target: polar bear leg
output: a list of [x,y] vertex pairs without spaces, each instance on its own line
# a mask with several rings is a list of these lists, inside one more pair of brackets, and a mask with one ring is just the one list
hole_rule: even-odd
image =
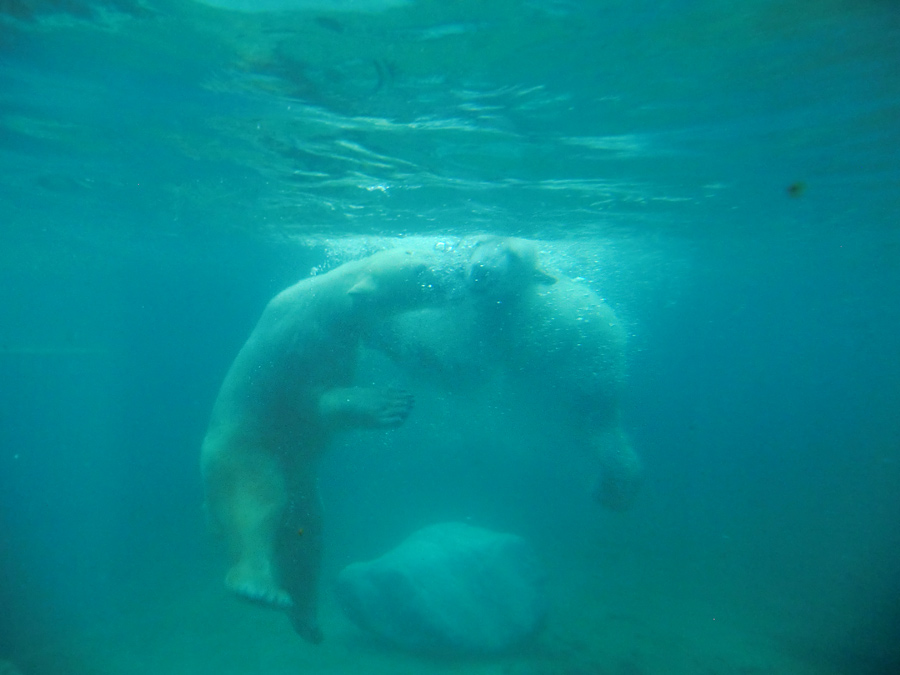
[[315,644],[321,642],[323,638],[317,617],[317,608],[319,577],[322,553],[322,511],[320,498],[314,481],[309,480],[289,489],[291,496],[278,538],[278,554],[279,577],[292,601],[288,614],[297,633],[306,640]]
[[396,427],[403,423],[411,411],[414,400],[412,394],[401,389],[385,388],[348,387],[331,389],[323,394],[319,400],[319,409],[320,417],[328,427],[335,429],[366,428],[383,428]]
[[234,562],[226,577],[226,586],[234,593],[249,600],[286,608],[291,604],[290,596],[277,582],[273,557],[276,534],[285,510],[286,494],[282,471],[275,458],[257,456],[240,462],[228,461],[207,468],[208,507],[223,529]]
[[633,504],[643,482],[644,474],[643,465],[640,458],[634,450],[626,434],[620,427],[597,434],[594,439],[599,456],[601,473],[594,496],[600,504],[610,510],[620,512],[627,511]]

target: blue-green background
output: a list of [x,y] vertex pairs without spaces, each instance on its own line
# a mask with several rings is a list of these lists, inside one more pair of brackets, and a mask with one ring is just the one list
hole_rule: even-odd
[[[354,2],[298,1],[294,12],[246,12],[176,0],[7,0],[0,3],[0,655],[26,674],[323,672],[576,674],[900,673],[900,6],[890,0],[594,0]],[[627,324],[630,336],[625,421],[649,474],[634,510],[614,516],[591,504],[578,461],[508,448],[523,420],[502,425],[454,400],[422,400],[406,430],[341,442],[323,466],[323,490],[329,513],[323,613],[328,642],[318,649],[300,642],[280,615],[230,600],[220,588],[224,559],[202,521],[198,451],[217,386],[269,296],[311,272],[400,237],[432,246],[487,232],[536,238],[557,267],[592,284]],[[521,652],[495,659],[445,663],[398,655],[359,636],[334,607],[327,586],[342,564],[382,553],[419,526],[442,519],[463,519],[530,537],[548,564],[554,607],[546,632]]]

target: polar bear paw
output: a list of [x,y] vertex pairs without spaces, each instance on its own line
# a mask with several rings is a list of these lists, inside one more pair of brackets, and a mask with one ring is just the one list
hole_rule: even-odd
[[414,398],[412,394],[404,390],[390,388],[381,390],[368,390],[369,397],[366,413],[369,418],[371,426],[378,427],[391,427],[398,426],[404,422],[410,413],[414,403]]
[[312,644],[319,644],[324,640],[324,635],[315,616],[315,611],[310,611],[304,612],[296,609],[289,612],[290,619],[295,630],[301,638]]
[[406,420],[413,406],[414,398],[412,394],[402,389],[390,388],[383,389],[379,388],[352,387],[329,390],[320,398],[320,415],[334,428],[387,428],[399,426]]
[[226,585],[228,589],[237,595],[247,600],[279,608],[289,608],[293,603],[288,593],[277,585],[271,575],[257,571],[243,565],[237,565],[228,572],[226,579]]

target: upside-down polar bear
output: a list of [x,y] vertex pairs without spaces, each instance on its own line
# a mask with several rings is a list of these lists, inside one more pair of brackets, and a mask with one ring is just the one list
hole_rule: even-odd
[[[643,466],[621,424],[620,403],[625,377],[625,330],[611,308],[585,282],[549,275],[540,265],[537,242],[512,237],[482,236],[473,244],[467,262],[467,292],[462,300],[446,306],[434,306],[388,318],[376,335],[375,347],[389,354],[398,364],[422,372],[450,389],[480,385],[490,373],[502,373],[531,395],[531,404],[538,405],[537,418],[563,416],[565,435],[559,443],[587,449],[599,466],[600,475],[595,496],[605,508],[623,512],[631,507],[643,481]],[[546,448],[555,455],[559,448]]]

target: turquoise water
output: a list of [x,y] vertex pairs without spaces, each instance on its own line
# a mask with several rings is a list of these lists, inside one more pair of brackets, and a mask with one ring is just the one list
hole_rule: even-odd
[[[875,674],[900,672],[900,347],[900,9],[890,0],[437,2],[297,0],[293,11],[238,12],[224,0],[203,4],[176,0],[12,1],[0,3],[0,581],[0,654],[25,674],[318,672],[582,674]],[[445,251],[483,232],[538,239],[546,266],[591,285],[618,314],[629,334],[624,421],[648,472],[639,500],[627,514],[608,513],[590,500],[590,462],[567,450],[564,431],[521,409],[485,406],[437,388],[418,390],[414,414],[397,432],[347,436],[335,444],[320,473],[327,516],[322,608],[323,646],[302,643],[281,614],[232,600],[221,586],[225,557],[203,522],[198,452],[218,385],[269,297],[312,272],[397,242]],[[552,608],[546,629],[524,649],[492,659],[434,660],[406,655],[365,639],[336,608],[329,585],[345,563],[381,555],[418,527],[442,520],[463,520],[528,537],[547,565]],[[561,433],[558,447],[537,441]]]

